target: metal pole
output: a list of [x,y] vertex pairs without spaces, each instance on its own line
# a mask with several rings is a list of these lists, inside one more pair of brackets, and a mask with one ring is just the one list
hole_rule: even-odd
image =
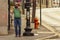
[[8,31],[10,31],[10,0],[8,0]]
[[42,25],[41,18],[41,0],[40,1],[40,27]]

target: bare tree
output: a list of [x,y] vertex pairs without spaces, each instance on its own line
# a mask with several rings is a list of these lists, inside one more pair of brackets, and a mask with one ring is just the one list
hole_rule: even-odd
[[34,22],[35,15],[36,11],[36,0],[33,0],[33,4],[32,15],[32,22]]
[[25,14],[24,11],[25,13],[24,8],[24,0],[22,0],[22,14]]
[[60,6],[60,0],[59,1],[59,8]]
[[48,0],[46,0],[46,8],[48,8]]

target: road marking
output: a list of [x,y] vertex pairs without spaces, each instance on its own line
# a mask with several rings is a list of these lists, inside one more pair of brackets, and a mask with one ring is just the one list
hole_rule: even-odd
[[44,40],[48,38],[48,39],[54,37],[58,36],[57,35],[54,35],[50,36],[39,38],[35,40]]
[[33,34],[36,36],[38,36],[38,34]]
[[48,33],[51,34],[56,32],[36,32],[39,33]]
[[38,40],[40,39],[35,39]]

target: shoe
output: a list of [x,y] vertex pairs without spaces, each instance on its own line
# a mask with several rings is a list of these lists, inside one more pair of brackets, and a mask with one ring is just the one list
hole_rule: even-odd
[[18,36],[21,37],[21,35]]
[[18,35],[14,36],[17,37],[17,36]]

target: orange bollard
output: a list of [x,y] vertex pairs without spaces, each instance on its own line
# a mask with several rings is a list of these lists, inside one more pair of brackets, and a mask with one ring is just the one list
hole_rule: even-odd
[[34,25],[35,27],[33,28],[38,29],[39,24],[38,19],[39,18],[34,18]]

